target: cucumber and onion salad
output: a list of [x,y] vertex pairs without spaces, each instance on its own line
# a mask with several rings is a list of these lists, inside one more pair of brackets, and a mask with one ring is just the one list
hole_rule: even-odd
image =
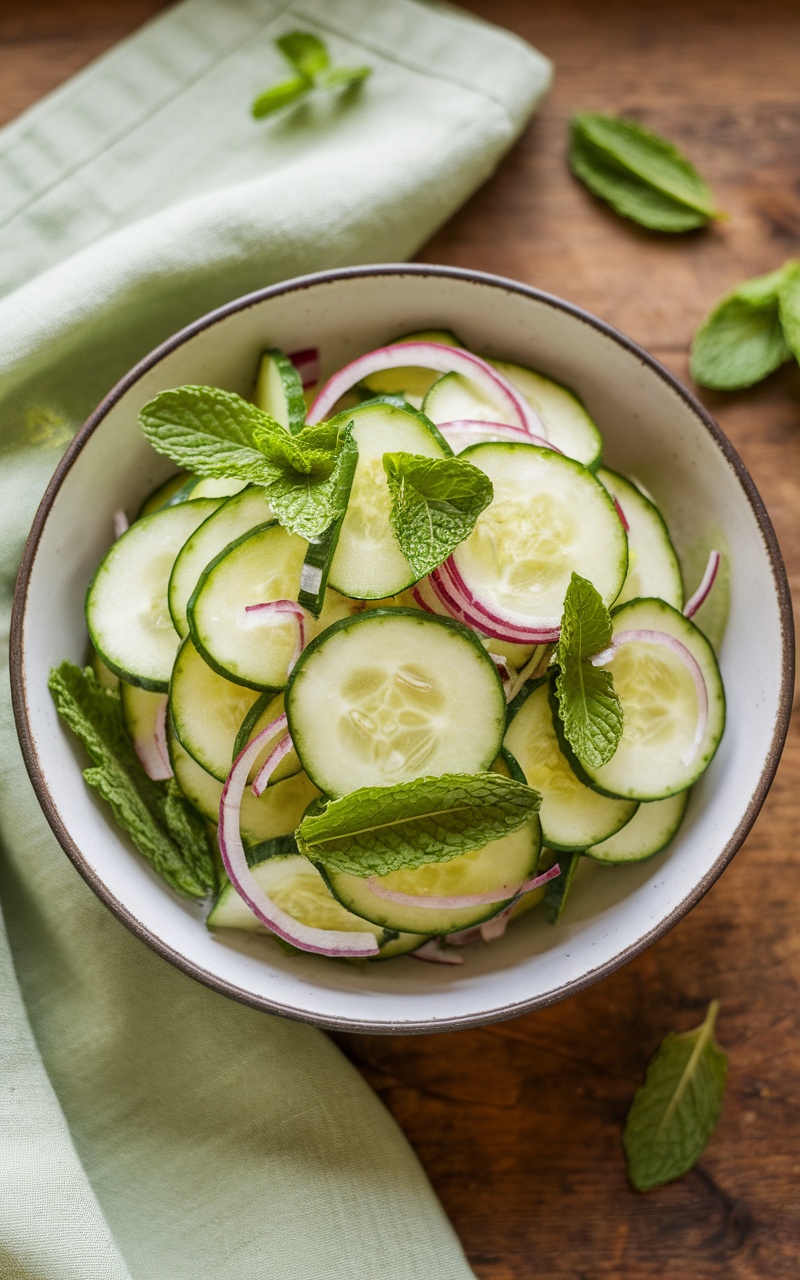
[[714,652],[692,618],[712,588],[721,557],[714,551],[702,581],[688,603],[664,516],[635,482],[602,466],[602,436],[576,396],[539,372],[509,361],[483,359],[445,330],[412,334],[354,360],[318,388],[319,353],[267,351],[259,363],[252,402],[215,388],[187,387],[163,393],[143,408],[140,421],[150,442],[184,469],[148,497],[130,527],[123,512],[115,517],[116,539],[95,573],[85,601],[89,635],[105,684],[118,680],[124,723],[148,777],[174,780],[192,807],[215,827],[223,871],[207,926],[269,932],[295,948],[330,956],[386,959],[404,954],[459,964],[468,941],[500,937],[508,922],[548,895],[579,854],[608,865],[644,859],[667,847],[683,819],[689,790],[713,757],[724,727],[724,695]]

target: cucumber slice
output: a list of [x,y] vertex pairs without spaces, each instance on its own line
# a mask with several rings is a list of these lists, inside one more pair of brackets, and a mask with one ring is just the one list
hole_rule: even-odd
[[202,767],[220,781],[225,781],[231,769],[237,735],[243,720],[259,697],[255,691],[227,680],[209,667],[188,637],[183,642],[176,657],[170,685],[170,711],[175,731],[183,746]]
[[[249,742],[284,713],[284,696],[282,692],[276,695],[268,692],[260,695],[257,700],[246,714],[237,734],[233,750],[234,760]],[[276,767],[269,780],[270,786],[301,771],[302,766],[295,750],[291,750]],[[274,747],[282,734],[280,732],[266,741],[263,750],[254,763],[248,776],[248,785],[253,782],[267,755]]]
[[515,363],[497,360],[489,361],[509,380],[540,415],[544,423],[548,439],[566,455],[580,462],[594,472],[601,464],[603,444],[600,432],[580,401],[570,390],[557,382],[531,369]]
[[586,849],[586,854],[597,861],[610,864],[641,861],[661,852],[672,841],[682,822],[688,805],[689,792],[685,791],[662,800],[641,803],[629,823],[613,836],[599,844]]
[[475,421],[519,424],[508,412],[470,380],[456,373],[449,373],[440,377],[432,384],[423,401],[422,412],[436,425],[465,419]]
[[190,479],[194,479],[189,472],[182,471],[160,485],[148,495],[138,512],[136,518],[137,520],[151,514],[167,505],[171,505],[171,501],[187,484]]
[[503,738],[506,704],[497,670],[473,633],[459,624],[413,610],[391,609],[368,611],[333,625],[308,646],[295,666],[286,694],[286,711],[295,747],[306,771],[326,794],[336,797],[365,786],[393,785],[425,775],[478,772],[489,768],[498,753]]
[[342,468],[337,486],[342,497],[346,499],[340,516],[328,526],[319,537],[309,541],[301,573],[298,602],[318,619],[325,604],[327,587],[331,566],[338,546],[342,528],[346,515],[358,462],[358,454],[350,453],[342,462]]
[[588,470],[573,460],[531,444],[489,443],[472,446],[460,455],[487,474],[494,485],[494,499],[479,517],[472,534],[452,553],[459,572],[481,601],[514,622],[528,626],[532,620],[549,619],[556,628],[560,623],[565,595],[573,570],[591,581],[607,605],[615,601],[627,573],[627,538],[610,495]]
[[180,636],[185,637],[189,631],[187,611],[189,601],[204,570],[221,552],[246,533],[266,523],[274,521],[274,515],[262,489],[256,486],[250,486],[222,503],[189,538],[177,556],[170,578],[168,592],[169,608],[173,623]]
[[129,682],[150,689],[166,691],[179,641],[169,613],[167,595],[170,574],[177,555],[187,539],[219,504],[209,499],[165,507],[137,521],[112,546],[100,564],[88,589],[86,601],[87,626],[93,645],[109,669]]
[[263,354],[260,361],[253,400],[257,407],[267,413],[279,423],[293,433],[298,432],[305,423],[306,405],[301,379],[291,360],[278,349],[270,349]]
[[[300,923],[319,928],[373,933],[380,944],[387,936],[386,931],[349,912],[333,897],[318,870],[302,856],[296,855],[271,857],[251,867],[255,879],[274,902]],[[233,928],[255,933],[271,934],[239,895],[230,881],[223,888],[206,920],[207,927],[212,930]]]
[[358,445],[358,460],[349,501],[330,570],[329,583],[341,594],[361,599],[377,599],[397,594],[418,579],[396,542],[390,521],[391,502],[382,460],[384,452],[403,451],[435,458],[452,455],[449,447],[432,425],[421,415],[410,409],[382,403],[368,403],[339,416],[354,423],[353,437]]
[[613,835],[631,819],[636,809],[636,802],[607,798],[579,780],[561,749],[554,724],[547,677],[535,682],[512,718],[505,736],[504,744],[523,771],[527,783],[542,795],[539,813],[545,845],[558,850],[581,850]]
[[557,924],[563,916],[572,885],[583,857],[582,851],[576,851],[558,858],[561,874],[545,886],[544,901],[544,908],[546,917],[551,924]]
[[703,673],[708,697],[708,713],[705,733],[697,751],[690,755],[697,723],[698,702],[693,680],[681,658],[660,644],[633,642],[622,645],[609,665],[623,712],[623,733],[612,760],[596,770],[579,765],[590,784],[607,794],[649,801],[663,799],[689,788],[708,766],[719,744],[725,725],[725,696],[717,664],[711,645],[695,625],[663,600],[643,599],[627,603],[612,613],[613,635],[632,630],[662,631],[680,641],[694,657]]
[[680,566],[663,517],[653,503],[630,480],[603,467],[598,473],[598,479],[619,503],[629,527],[627,531],[629,554],[628,573],[615,604],[620,605],[636,598],[661,598],[678,610],[683,609],[684,593]]
[[[399,394],[417,409],[421,407],[425,395],[438,376],[437,372],[416,367],[386,370],[369,376],[359,385],[366,392],[374,394]],[[463,343],[448,329],[430,329],[410,333],[394,340],[393,344],[421,341],[433,342],[456,347],[463,347]]]
[[427,941],[431,935],[423,935],[406,932],[402,932],[393,936],[389,935],[389,940],[381,945],[379,955],[367,957],[370,961],[378,962],[410,954],[415,951]]
[[299,589],[300,575],[307,544],[302,538],[290,534],[275,522],[245,534],[220,553],[204,571],[190,600],[187,612],[192,639],[199,653],[212,668],[227,679],[251,688],[279,690],[285,686],[297,639],[297,621],[292,614],[265,622],[258,611],[247,613],[247,605],[284,599],[295,600]]
[[[241,831],[244,844],[248,847],[253,847],[286,835],[293,835],[309,804],[320,795],[319,791],[303,772],[265,789],[258,799],[247,788],[244,793],[241,811]],[[169,724],[167,733],[170,758],[175,777],[186,798],[200,814],[212,823],[217,823],[223,784],[209,774],[192,758],[179,741],[173,727]]]
[[163,759],[163,745],[160,751],[157,745],[157,726],[160,717],[164,715],[168,696],[164,693],[151,691],[119,681],[119,690],[124,724],[142,763],[149,760],[156,765],[157,772],[149,773],[151,777],[169,775],[165,767],[163,771],[159,766],[165,766],[169,762]]
[[191,491],[191,499],[196,500],[208,498],[227,498],[240,492],[248,485],[247,481],[231,478],[219,478],[207,477],[198,479]]
[[120,678],[112,671],[108,668],[96,650],[92,650],[91,657],[91,666],[99,682],[103,688],[112,691],[118,691],[120,687]]
[[[380,883],[393,890],[422,897],[477,894],[519,885],[535,873],[541,848],[541,828],[535,816],[520,829],[475,851],[460,855],[446,862],[426,865],[413,870],[396,871],[380,878]],[[495,903],[444,910],[398,904],[377,896],[371,889],[367,879],[344,873],[322,872],[335,896],[349,910],[389,929],[405,932],[447,934],[471,927],[498,914],[512,899],[507,897]]]

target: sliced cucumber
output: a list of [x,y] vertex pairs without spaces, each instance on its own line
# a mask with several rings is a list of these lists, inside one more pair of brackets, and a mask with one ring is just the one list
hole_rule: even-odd
[[[233,750],[234,760],[249,742],[284,713],[284,696],[282,692],[276,695],[268,692],[260,695],[257,700],[246,714],[237,734]],[[269,780],[268,785],[273,785],[286,778],[300,772],[302,766],[295,750],[291,750],[276,767]],[[268,754],[275,746],[283,733],[279,732],[268,739],[252,767],[248,776],[248,784],[252,783]]]
[[597,861],[612,864],[640,861],[659,853],[672,841],[682,822],[688,805],[689,792],[685,791],[661,800],[641,803],[629,823],[613,836],[599,844],[586,849],[586,854]]
[[461,375],[451,372],[440,377],[432,384],[425,397],[422,407],[424,414],[437,425],[460,420],[491,422],[519,425],[506,407],[502,407],[472,381]]
[[[154,771],[148,770],[150,777],[164,777],[164,771],[158,766],[166,766],[168,761],[164,759],[163,719],[162,724],[162,735],[158,734],[158,725],[166,710],[167,697],[165,693],[152,691],[120,681],[119,688],[123,721],[141,762],[150,761],[156,766]],[[160,739],[161,745],[160,750],[157,743]]]
[[[480,849],[460,855],[446,862],[426,865],[413,870],[396,871],[379,878],[382,886],[404,894],[445,897],[484,893],[497,889],[500,893],[521,884],[535,873],[541,847],[541,830],[535,815],[524,827]],[[374,893],[367,879],[348,874],[322,871],[333,893],[347,909],[389,929],[406,932],[445,934],[471,927],[498,914],[513,898],[507,895],[496,903],[452,909],[429,908],[391,902]]]
[[286,694],[286,709],[293,741],[306,771],[327,795],[340,796],[364,786],[397,784],[421,776],[487,770],[498,753],[503,737],[506,705],[497,670],[473,633],[459,624],[413,610],[391,609],[368,611],[333,625],[308,646],[295,666]]
[[337,487],[343,500],[342,513],[324,530],[320,536],[309,540],[301,573],[298,602],[318,619],[325,605],[328,581],[347,511],[358,463],[358,452],[350,452],[342,461]]
[[525,625],[533,619],[548,619],[555,628],[559,625],[566,591],[573,571],[591,580],[607,605],[617,597],[627,571],[627,538],[610,495],[588,470],[575,461],[535,445],[487,442],[465,450],[461,456],[485,472],[494,484],[494,499],[479,517],[472,534],[452,553],[458,569],[480,600],[514,622]]
[[582,851],[574,851],[558,858],[561,874],[546,885],[543,899],[545,914],[551,924],[557,924],[563,916],[574,880],[582,861],[583,855]]
[[432,425],[421,415],[413,411],[382,403],[368,403],[339,416],[354,423],[353,437],[358,447],[358,461],[348,506],[342,525],[330,570],[329,584],[342,594],[360,599],[379,598],[395,595],[416,581],[417,577],[399,547],[390,523],[391,502],[382,460],[384,452],[405,451],[430,457],[443,457],[451,454],[449,447]]
[[554,725],[547,677],[534,684],[514,714],[503,741],[522,770],[528,784],[542,795],[539,813],[545,845],[558,850],[581,850],[612,835],[630,820],[636,809],[635,802],[608,798],[586,785],[577,777],[561,749]]
[[580,401],[569,389],[549,378],[524,366],[506,361],[490,360],[493,365],[509,380],[540,415],[544,423],[549,441],[568,456],[580,462],[594,472],[601,463],[603,444],[600,432]]
[[91,665],[95,675],[102,687],[111,691],[117,691],[120,686],[120,678],[112,671],[108,668],[96,650],[93,649],[91,655]]
[[227,680],[209,667],[187,636],[183,642],[174,662],[169,694],[172,723],[183,746],[202,767],[223,783],[231,770],[235,742],[243,720],[259,697],[256,691]]
[[628,572],[616,603],[620,605],[635,598],[646,597],[661,598],[677,609],[683,609],[684,595],[680,566],[664,520],[657,508],[632,482],[615,472],[602,468],[598,473],[598,479],[619,503],[628,525],[627,531],[629,552]]
[[[301,855],[270,857],[250,868],[259,885],[277,905],[302,924],[323,929],[372,932],[380,944],[388,937],[386,931],[349,912],[334,898],[317,869]],[[233,928],[258,933],[270,933],[229,882],[223,888],[205,922],[210,930]]]
[[290,359],[278,349],[270,349],[262,355],[259,365],[255,390],[253,398],[255,405],[293,433],[299,431],[305,423],[306,405],[301,378]]
[[694,738],[698,723],[698,699],[692,676],[681,658],[663,645],[639,641],[621,645],[609,665],[623,712],[623,735],[610,762],[597,769],[581,766],[590,784],[609,794],[643,800],[661,800],[689,788],[709,765],[721,738],[725,721],[725,697],[717,663],[712,648],[699,628],[662,600],[646,599],[633,601],[612,612],[613,636],[633,630],[665,632],[683,644],[698,663],[705,682],[708,699],[708,713],[702,742],[694,749]]
[[247,488],[223,502],[187,540],[177,557],[170,578],[168,592],[169,607],[173,623],[180,636],[185,637],[189,631],[187,612],[188,603],[204,570],[222,551],[246,533],[266,523],[274,521],[274,515],[263,490],[255,485]]
[[389,933],[389,940],[381,945],[378,956],[368,956],[368,960],[377,962],[390,959],[409,954],[415,951],[425,943],[431,935],[423,935],[406,932],[401,932],[393,936]]
[[[439,376],[435,371],[413,367],[387,370],[368,376],[361,385],[364,391],[375,394],[399,394],[417,409],[421,407],[425,394]],[[410,333],[394,340],[394,344],[421,341],[433,342],[456,347],[463,347],[461,341],[448,329],[429,329]]]
[[129,682],[150,689],[166,691],[179,641],[169,613],[167,593],[171,570],[181,547],[218,504],[210,499],[165,507],[137,521],[112,545],[97,570],[88,590],[86,601],[87,626],[94,647],[111,670]]
[[194,478],[187,471],[182,471],[161,484],[148,495],[138,512],[136,519],[140,519],[155,512],[165,506],[170,504],[172,499],[184,488],[189,480]]
[[256,689],[279,689],[285,686],[297,639],[297,620],[292,614],[263,616],[259,611],[248,612],[246,606],[283,599],[296,600],[306,547],[304,540],[287,532],[276,522],[245,534],[220,553],[204,571],[190,600],[187,612],[193,642],[209,666],[229,680]]
[[207,477],[198,479],[191,491],[191,500],[196,500],[208,498],[225,498],[235,495],[247,487],[248,481],[232,478],[219,478]]

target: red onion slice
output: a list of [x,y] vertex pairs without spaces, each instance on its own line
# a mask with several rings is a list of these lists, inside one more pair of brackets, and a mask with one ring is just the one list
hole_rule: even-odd
[[560,874],[560,866],[556,864],[552,868],[518,886],[499,889],[480,894],[445,896],[427,896],[402,893],[382,886],[378,877],[370,877],[366,882],[372,892],[378,897],[401,905],[436,910],[453,910],[491,904],[510,898],[515,898],[550,881]]
[[514,419],[516,423],[530,433],[546,438],[547,433],[539,414],[526,402],[510,381],[485,360],[465,350],[438,343],[421,341],[389,345],[372,351],[351,362],[332,376],[321,389],[311,406],[306,420],[312,425],[326,418],[342,395],[370,375],[394,368],[415,367],[430,369],[444,374],[454,372],[474,382],[501,405]]
[[[376,955],[379,949],[375,935],[369,932],[329,930],[303,925],[272,901],[254,877],[248,865],[240,833],[240,817],[241,803],[249,772],[265,742],[275,734],[275,721],[257,735],[239,754],[224,785],[220,804],[219,839],[220,852],[225,869],[237,892],[257,917],[274,933],[298,949],[328,956],[349,957]],[[292,747],[291,737],[287,733],[272,756],[274,768]]]
[[684,616],[691,619],[703,604],[714,586],[721,562],[721,553],[716,550],[712,550],[709,555],[705,570],[697,589],[686,603],[683,610]]
[[316,384],[320,375],[320,358],[318,348],[310,348],[297,351],[289,354],[288,358],[295,367],[300,377],[304,390]]
[[638,629],[621,632],[614,636],[611,646],[591,658],[592,665],[599,667],[607,665],[611,662],[620,648],[626,643],[647,643],[661,646],[668,649],[681,659],[693,680],[698,704],[697,720],[693,740],[682,757],[682,762],[686,767],[691,764],[704,740],[708,721],[708,693],[702,670],[694,656],[682,642],[666,632],[644,629]]
[[[266,788],[272,774],[280,762],[288,753],[284,748],[285,738],[282,738],[266,758],[251,785],[251,790],[258,799]],[[288,728],[288,716],[284,713],[271,723],[275,734],[285,734],[290,737],[287,732]],[[289,751],[293,747],[290,739]]]
[[453,600],[461,610],[473,618],[474,624],[491,637],[518,644],[530,644],[551,643],[557,641],[560,633],[560,618],[542,617],[528,624],[511,618],[494,607],[487,606],[468,586],[452,555],[431,574]]
[[167,695],[164,694],[156,712],[152,736],[147,738],[141,737],[131,737],[135,752],[148,778],[154,781],[166,781],[174,776],[169,757],[167,745],[166,730]]
[[416,586],[412,591],[412,598],[419,608],[431,614],[437,614],[436,609],[426,600],[420,587]]
[[448,965],[458,965],[464,963],[464,957],[460,952],[438,939],[432,937],[414,951],[409,954],[411,958],[430,963]]
[[613,502],[620,521],[626,533],[628,533],[630,528],[629,523],[617,498],[612,495]]
[[287,614],[293,615],[298,625],[298,637],[287,669],[290,674],[306,643],[305,624],[305,612],[297,602],[286,599],[279,600],[260,603],[245,606],[245,613],[253,616],[254,620],[270,625],[274,624]]
[[476,436],[476,443],[499,440],[520,443],[534,444],[559,453],[563,452],[543,436],[537,435],[524,428],[515,425],[468,419],[463,419],[437,424],[437,429],[451,445],[459,435]]

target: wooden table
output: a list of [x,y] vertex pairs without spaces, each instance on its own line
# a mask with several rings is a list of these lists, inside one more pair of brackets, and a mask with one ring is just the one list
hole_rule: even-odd
[[[789,1280],[800,1275],[800,1032],[798,1028],[800,866],[795,802],[800,788],[800,738],[794,726],[772,794],[745,847],[713,891],[678,928],[621,972],[564,1004],[499,1026],[432,1037],[339,1037],[339,1042],[384,1100],[414,1145],[480,1277],[486,1280],[718,1280]],[[686,379],[689,338],[712,302],[741,278],[766,272],[800,251],[800,6],[796,0],[674,0],[660,4],[620,0],[467,0],[466,7],[521,34],[554,59],[557,71],[553,94],[495,176],[424,249],[423,260],[468,265],[518,278],[582,304],[632,336]],[[718,1035],[730,1054],[729,1085],[721,1123],[700,1165],[677,1184],[643,1196],[628,1190],[620,1145],[620,1126],[645,1064],[666,1030],[692,1026],[713,996],[723,1003]],[[684,147],[710,181],[730,220],[703,233],[669,239],[649,234],[614,216],[570,177],[565,164],[566,121],[577,108],[631,112]],[[29,0],[0,19],[0,119],[9,119],[161,7],[159,0]],[[800,573],[800,370],[789,366],[749,393],[702,395],[742,455],[771,511],[794,585]]]

